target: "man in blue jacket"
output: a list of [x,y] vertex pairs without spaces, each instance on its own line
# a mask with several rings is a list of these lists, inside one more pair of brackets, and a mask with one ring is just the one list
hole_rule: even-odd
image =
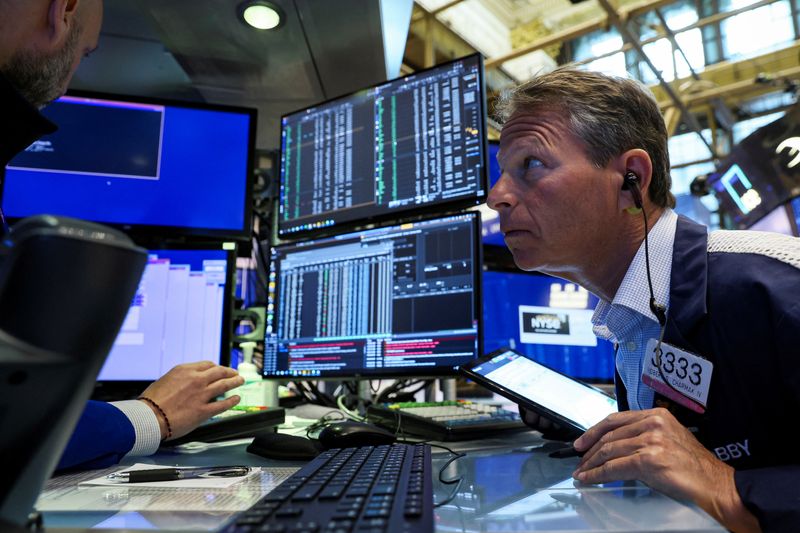
[[800,531],[800,464],[786,431],[787,413],[793,418],[800,409],[800,365],[795,358],[800,344],[800,239],[773,234],[739,231],[707,232],[706,228],[674,214],[665,124],[653,96],[637,82],[565,68],[537,77],[506,95],[497,107],[503,125],[498,160],[503,171],[486,202],[500,214],[501,230],[519,268],[537,270],[578,283],[601,298],[593,319],[595,334],[616,343],[617,397],[621,409],[575,440],[575,449],[586,452],[573,476],[585,484],[637,479],[677,499],[692,500],[731,531]]
[[[0,179],[9,160],[41,136],[54,131],[57,127],[37,111],[63,94],[81,59],[96,48],[102,19],[103,0],[0,0],[0,131]],[[98,468],[118,462],[124,455],[146,455],[154,452],[162,441],[184,435],[208,418],[233,407],[239,400],[238,395],[216,402],[215,397],[242,384],[243,379],[233,370],[206,361],[176,366],[143,392],[142,399],[115,403],[89,402],[62,457],[58,468]]]

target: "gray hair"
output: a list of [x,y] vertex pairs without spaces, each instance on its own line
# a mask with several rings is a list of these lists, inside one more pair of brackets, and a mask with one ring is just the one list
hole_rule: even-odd
[[599,167],[603,167],[614,157],[630,149],[639,148],[645,150],[652,160],[653,172],[648,194],[653,203],[662,207],[675,207],[675,199],[670,191],[671,183],[666,126],[654,97],[648,89],[637,81],[569,67],[563,67],[539,76],[501,95],[495,105],[495,115],[502,124],[516,113],[533,113],[548,109],[565,115],[565,123],[570,132],[585,143],[589,159]]

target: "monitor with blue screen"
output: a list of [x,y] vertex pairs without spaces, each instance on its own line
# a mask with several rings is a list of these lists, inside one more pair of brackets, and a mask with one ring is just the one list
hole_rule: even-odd
[[484,349],[487,353],[503,347],[509,347],[569,376],[586,381],[601,382],[610,382],[614,375],[614,349],[610,342],[596,338],[592,331],[591,315],[598,302],[598,298],[577,285],[564,280],[536,273],[497,271],[483,271],[483,315]]
[[[499,216],[497,212],[490,209],[484,204],[481,209],[482,225],[482,241],[484,245],[496,246],[505,248],[505,244],[502,232],[500,230],[500,225]],[[497,160],[497,155],[499,148],[499,143],[496,141],[489,141],[488,146],[488,164],[489,188],[493,187],[500,177],[501,172],[499,164]]]
[[480,246],[478,240],[478,217],[471,213],[407,223],[312,240],[273,248],[270,265],[264,363],[264,376],[275,378],[395,377],[455,375],[458,366],[481,355],[480,332]]
[[237,239],[249,238],[251,226],[250,186],[256,111],[244,108],[182,103],[127,97],[75,93],[62,97],[42,112],[60,127],[58,131],[35,142],[8,164],[2,192],[2,209],[9,218],[20,218],[36,214],[57,214],[118,226],[135,233],[166,235],[180,234]]
[[229,330],[232,274],[234,270],[233,252],[220,249],[150,250],[146,268],[129,311],[110,353],[97,379],[107,384],[114,382],[146,382],[156,380],[177,364],[207,360],[227,365],[229,354]]

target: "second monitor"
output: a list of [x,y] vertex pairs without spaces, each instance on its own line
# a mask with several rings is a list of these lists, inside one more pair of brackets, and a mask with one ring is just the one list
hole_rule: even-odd
[[458,366],[481,354],[480,319],[480,246],[478,240],[478,217],[471,213],[356,232],[273,248],[269,282],[264,368],[266,377],[387,377],[453,375]]
[[282,151],[278,227],[279,236],[286,236],[374,218],[393,219],[400,213],[449,204],[478,204],[486,194],[485,167],[485,96],[481,55],[476,54],[292,113],[282,118]]

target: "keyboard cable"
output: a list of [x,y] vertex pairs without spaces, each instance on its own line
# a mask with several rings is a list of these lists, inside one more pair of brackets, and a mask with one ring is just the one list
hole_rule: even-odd
[[429,446],[443,449],[450,453],[453,457],[447,460],[444,465],[440,468],[438,476],[439,481],[443,484],[449,485],[456,484],[450,495],[444,500],[434,504],[434,508],[440,507],[449,503],[455,498],[463,482],[463,475],[453,479],[447,480],[443,478],[444,471],[450,464],[459,459],[467,456],[467,454],[462,452],[456,452],[444,445],[432,443],[428,440],[418,441],[412,441],[403,438],[402,423],[402,415],[399,409],[394,411],[397,421],[395,434],[398,438],[398,442],[409,444],[428,444]]

